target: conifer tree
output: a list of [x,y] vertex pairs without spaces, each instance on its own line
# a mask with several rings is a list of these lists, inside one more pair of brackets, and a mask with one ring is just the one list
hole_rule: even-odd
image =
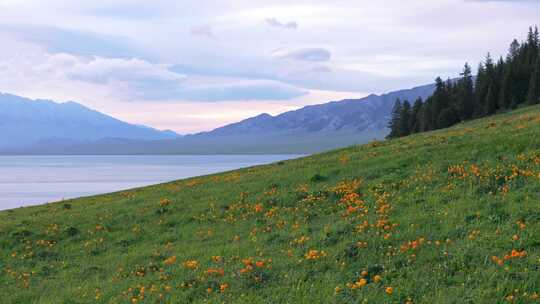
[[420,114],[420,132],[424,132],[429,131],[434,129],[432,122],[433,120],[432,102],[432,98],[430,96],[423,105]]
[[517,39],[514,39],[510,46],[509,51],[507,58],[507,62],[514,60],[519,56],[519,54],[521,46]]
[[529,30],[527,41],[527,47],[528,51],[527,56],[527,62],[530,66],[531,65],[535,63],[538,52],[539,37],[538,36],[538,29],[536,26],[534,30],[532,29],[534,28],[530,27]]
[[446,87],[446,83],[438,76],[435,81],[436,87],[432,97],[431,110],[432,120],[430,124],[433,129],[439,128],[437,119],[440,114],[447,106],[448,99]]
[[406,100],[402,103],[401,110],[401,111],[399,123],[399,131],[398,136],[407,136],[407,135],[411,134],[410,126],[411,116],[411,106],[408,100]]
[[474,117],[482,117],[484,108],[484,103],[486,98],[488,87],[488,80],[485,67],[484,67],[483,63],[479,63],[475,86],[475,102],[476,106],[474,112]]
[[466,62],[463,71],[461,74],[462,78],[460,80],[458,84],[458,101],[459,115],[461,120],[467,120],[473,117],[474,110],[475,104],[474,91],[474,87],[472,73],[470,66]]
[[505,60],[502,56],[495,64],[489,52],[483,63],[479,64],[477,76],[473,78],[470,66],[465,64],[461,78],[457,81],[443,81],[439,76],[435,81],[434,93],[424,102],[416,100],[412,108],[408,102],[401,103],[397,101],[392,114],[392,119],[389,125],[392,131],[389,137],[395,137],[447,127],[464,120],[491,115],[500,110],[512,109],[525,102],[532,104],[540,103],[540,35],[537,27],[530,27],[526,42],[520,43],[514,38],[510,46]]
[[491,83],[493,84],[490,84],[484,105],[484,115],[491,115],[495,113],[497,108],[496,107],[497,102],[495,92],[495,84]]
[[390,132],[387,138],[392,138],[399,137],[400,118],[401,114],[402,105],[400,99],[398,98],[395,103],[392,110],[391,117],[388,127],[390,130]]
[[540,56],[537,56],[536,63],[534,69],[534,71],[531,77],[529,86],[527,102],[530,104],[536,104],[540,103]]
[[419,97],[415,102],[412,108],[409,126],[411,133],[416,133],[420,132],[421,125],[420,120],[421,122],[421,113],[423,105],[423,102],[421,97]]
[[456,119],[457,115],[455,113],[454,109],[450,107],[449,107],[442,110],[438,118],[438,127],[441,128],[446,128],[451,126],[456,123]]

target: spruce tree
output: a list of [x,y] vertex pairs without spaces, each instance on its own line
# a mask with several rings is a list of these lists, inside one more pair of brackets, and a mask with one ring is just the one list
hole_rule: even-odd
[[500,58],[495,64],[489,52],[483,63],[479,64],[477,76],[473,78],[470,66],[465,64],[461,77],[458,81],[443,81],[440,77],[436,78],[434,93],[424,102],[416,100],[412,108],[408,101],[403,103],[396,101],[389,126],[391,130],[389,137],[397,137],[406,135],[410,133],[422,132],[447,127],[464,120],[491,115],[500,110],[512,109],[525,102],[532,104],[540,103],[540,35],[537,27],[530,27],[526,42],[520,43],[515,39],[511,43],[506,59]]
[[529,53],[529,45],[525,41],[519,48],[517,56],[511,61],[513,77],[512,86],[512,99],[511,103],[514,107],[521,103],[526,102],[529,83],[530,83],[530,64],[528,61]]
[[420,132],[421,122],[420,124],[421,118],[421,113],[423,105],[423,102],[421,97],[419,97],[415,102],[412,108],[409,126],[411,133],[416,133]]
[[511,61],[507,60],[504,66],[504,71],[499,92],[498,103],[498,107],[501,109],[508,109],[512,107],[512,102],[513,98],[512,93],[512,86],[514,81],[513,76],[513,66]]
[[479,63],[475,86],[475,104],[476,106],[474,112],[474,117],[479,117],[483,116],[484,108],[484,104],[487,93],[489,81],[487,76],[485,67],[484,67],[483,63]]
[[461,74],[462,78],[460,80],[458,84],[458,101],[459,115],[461,120],[467,120],[473,117],[474,110],[475,104],[474,91],[474,87],[472,73],[470,66],[466,62],[463,71]]
[[437,119],[442,110],[446,108],[447,106],[448,99],[446,87],[446,83],[438,76],[435,81],[436,83],[436,87],[432,97],[432,105],[431,110],[432,120],[430,124],[433,129],[439,128],[437,121]]
[[420,127],[419,125],[420,132],[424,132],[429,131],[434,129],[434,127],[432,123],[433,119],[432,102],[432,97],[429,97],[423,105],[420,114],[420,122],[419,120]]
[[392,110],[391,117],[388,127],[390,129],[390,133],[387,136],[387,138],[395,138],[400,136],[399,133],[401,111],[402,105],[400,99],[398,98],[395,103]]
[[510,61],[515,60],[519,55],[520,50],[521,46],[517,39],[514,39],[510,46],[507,58],[507,62]]
[[527,56],[527,63],[531,66],[535,63],[538,52],[538,47],[539,40],[538,33],[538,29],[536,26],[534,30],[532,29],[534,28],[530,27],[529,30],[527,41],[527,47],[528,51]]
[[456,116],[457,116],[453,108],[449,107],[442,110],[438,118],[438,127],[441,128],[446,128],[451,126],[456,123]]
[[484,114],[485,116],[494,114],[496,112],[497,106],[496,108],[497,102],[495,92],[495,84],[491,83],[489,86],[488,92],[486,96],[486,99],[484,105]]
[[536,104],[540,103],[540,56],[537,56],[536,63],[534,69],[534,71],[531,77],[529,87],[527,101],[530,104]]
[[411,106],[408,100],[405,100],[402,105],[401,107],[401,111],[399,125],[399,135],[397,136],[406,136],[410,134],[411,134],[410,126],[411,116]]

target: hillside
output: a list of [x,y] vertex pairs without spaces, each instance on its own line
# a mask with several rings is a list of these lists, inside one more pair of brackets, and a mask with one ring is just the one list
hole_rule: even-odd
[[538,303],[540,290],[540,105],[454,126],[450,128],[387,141],[379,141],[294,160],[110,194],[2,212],[0,218],[1,267],[0,294],[4,303],[489,303]]
[[170,131],[161,131],[143,126],[130,124],[93,110],[87,108],[75,102],[58,103],[47,100],[33,100],[9,94],[0,94],[0,135],[0,148],[9,148],[33,145],[37,143],[41,145],[58,146],[98,140],[104,138],[119,138],[145,140],[168,139],[177,138],[177,134]]

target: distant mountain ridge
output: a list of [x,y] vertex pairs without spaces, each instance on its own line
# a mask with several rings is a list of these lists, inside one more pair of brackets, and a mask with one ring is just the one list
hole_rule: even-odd
[[[21,148],[0,148],[0,154],[253,154],[283,154],[290,153],[309,154],[355,144],[361,144],[374,139],[383,139],[388,133],[388,122],[394,102],[398,98],[412,102],[419,97],[426,98],[432,94],[435,88],[432,84],[380,95],[372,94],[363,98],[349,99],[304,107],[298,110],[290,111],[274,116],[265,113],[206,132],[177,137],[170,133],[139,126],[128,125],[131,131],[135,129],[138,136],[149,136],[145,138],[135,138],[132,133],[129,138],[121,132],[107,132],[108,122],[112,124],[124,123],[113,118],[85,108],[79,104],[62,104],[65,108],[80,107],[92,112],[84,115],[101,115],[106,116],[101,120],[100,132],[92,133],[94,140],[71,140],[69,136],[50,136],[35,142],[32,146]],[[73,123],[70,128],[77,134],[77,125]],[[79,120],[74,117],[70,121]]]
[[120,138],[142,140],[174,139],[180,135],[170,131],[161,131],[145,126],[130,124],[88,108],[75,102],[58,103],[48,100],[33,100],[10,94],[0,93],[0,148],[19,147],[33,145],[41,141],[81,143],[94,141],[105,138]]
[[380,95],[372,94],[366,97],[358,99],[349,99],[304,107],[298,110],[286,112],[276,116],[272,116],[266,113],[207,132],[199,133],[194,136],[227,136],[245,134],[303,133],[327,132],[357,132],[382,131],[386,129],[392,108],[396,99],[408,100],[412,103],[419,97],[425,99],[431,95],[436,87],[431,84]]

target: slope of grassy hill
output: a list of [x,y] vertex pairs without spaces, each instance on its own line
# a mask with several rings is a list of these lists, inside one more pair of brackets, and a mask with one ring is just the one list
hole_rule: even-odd
[[442,303],[538,303],[540,291],[540,110],[538,106],[459,125],[449,129],[388,141],[382,141],[289,161],[122,192],[9,211],[0,212],[0,294],[2,303]]

